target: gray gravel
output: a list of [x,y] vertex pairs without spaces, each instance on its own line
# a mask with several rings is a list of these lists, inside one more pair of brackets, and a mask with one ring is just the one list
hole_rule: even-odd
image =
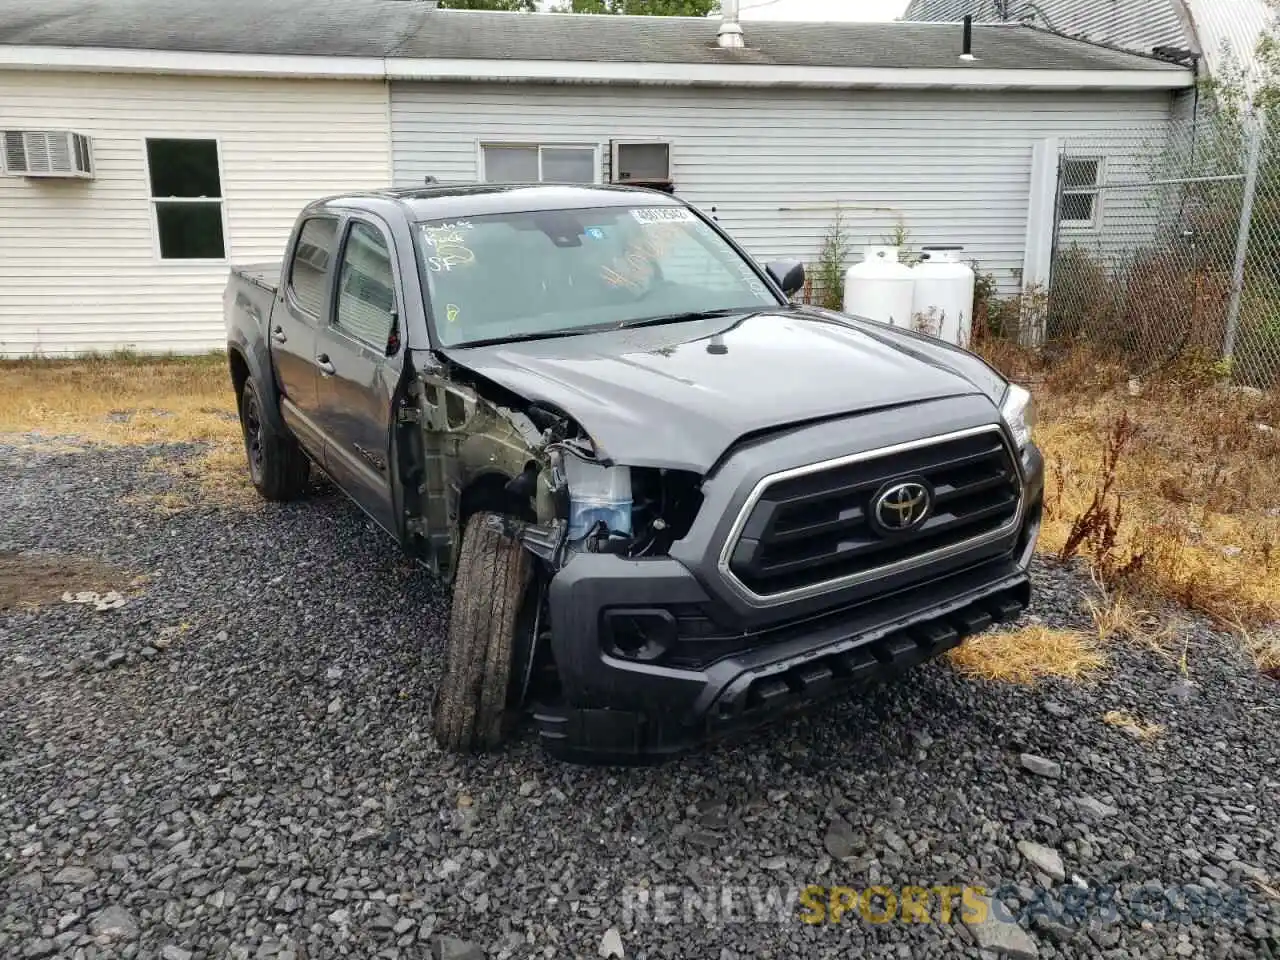
[[[191,456],[185,447],[64,452],[40,443],[0,450],[0,550],[49,551],[94,558],[149,577],[118,610],[68,603],[0,614],[0,957],[160,957],[170,960],[234,957],[599,957],[706,958],[979,956],[975,939],[1043,957],[1280,957],[1280,691],[1202,623],[1185,629],[1191,684],[1167,660],[1119,647],[1108,679],[1093,686],[1046,685],[1032,690],[970,682],[938,663],[853,701],[657,769],[587,770],[547,761],[528,732],[499,754],[465,761],[439,753],[429,735],[428,710],[447,605],[428,577],[402,560],[354,507],[327,487],[303,504],[162,515],[137,498],[170,482],[145,467],[149,458]],[[817,924],[754,918],[749,892],[827,886],[974,884],[987,887],[1000,914],[1019,918],[1025,935],[949,922],[869,924],[851,912],[840,925]],[[1067,569],[1040,567],[1035,615],[1054,625],[1082,623],[1079,579]],[[679,887],[737,892],[736,911],[682,909]],[[1148,743],[1100,721],[1107,710],[1125,709],[1166,731]],[[1023,753],[1060,766],[1056,779],[1025,769]],[[662,892],[675,895],[674,923],[657,923]],[[1179,911],[1158,903],[1172,889]]]

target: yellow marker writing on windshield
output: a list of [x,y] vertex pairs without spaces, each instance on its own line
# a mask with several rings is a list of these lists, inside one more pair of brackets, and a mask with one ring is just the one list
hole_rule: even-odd
[[448,323],[452,323],[455,322],[460,312],[459,307],[453,304],[446,304],[446,318]]

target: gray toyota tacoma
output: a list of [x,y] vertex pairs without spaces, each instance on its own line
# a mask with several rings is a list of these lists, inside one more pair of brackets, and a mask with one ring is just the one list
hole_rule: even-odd
[[1041,518],[1043,463],[1033,441],[1030,396],[971,354],[928,337],[788,301],[803,284],[803,267],[789,261],[760,268],[708,216],[663,192],[621,188],[473,185],[351,194],[317,201],[301,212],[282,263],[234,268],[225,295],[229,358],[253,484],[271,501],[301,497],[314,464],[412,555],[453,586],[447,639],[423,638],[423,655],[440,659],[432,723],[442,747],[461,751],[495,747],[528,714],[547,749],[570,760],[624,762],[672,754],[888,676],[934,657],[994,622],[1013,618],[1030,602],[1029,565]]

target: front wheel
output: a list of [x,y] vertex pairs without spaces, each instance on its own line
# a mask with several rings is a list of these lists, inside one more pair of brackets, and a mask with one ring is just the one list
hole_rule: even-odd
[[507,704],[517,633],[524,625],[519,613],[531,582],[531,559],[524,549],[489,524],[492,513],[473,514],[466,526],[454,582],[444,670],[434,701],[434,730],[441,748],[456,752],[491,749],[501,744],[506,732]]
[[239,406],[240,418],[251,482],[263,498],[274,501],[289,501],[299,498],[305,491],[309,477],[310,465],[306,455],[292,437],[278,433],[264,417],[262,401],[252,379],[248,379],[242,389]]

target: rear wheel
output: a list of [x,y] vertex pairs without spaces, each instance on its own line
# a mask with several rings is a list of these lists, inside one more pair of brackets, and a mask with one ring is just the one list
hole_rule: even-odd
[[276,501],[287,501],[297,499],[304,493],[309,478],[310,464],[302,450],[293,438],[277,432],[264,417],[262,401],[251,378],[244,383],[240,399],[240,418],[251,480],[254,486],[265,499]]
[[507,734],[508,702],[513,680],[512,667],[517,650],[525,646],[517,639],[523,630],[532,628],[522,614],[532,582],[532,560],[522,547],[489,524],[492,513],[476,513],[467,523],[455,576],[444,671],[435,697],[434,730],[441,748],[457,752],[491,749],[500,744]]

